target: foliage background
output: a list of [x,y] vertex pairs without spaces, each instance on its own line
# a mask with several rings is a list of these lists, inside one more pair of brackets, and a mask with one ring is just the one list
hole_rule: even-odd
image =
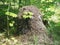
[[[47,30],[50,37],[53,37],[54,43],[54,45],[60,45],[60,0],[0,0],[0,33],[3,33],[1,32],[6,33],[7,36],[10,35],[14,34],[16,32],[17,28],[17,18],[16,20],[19,9],[20,8],[23,6],[33,5],[37,7],[38,9],[39,7],[39,11],[40,9],[43,16],[43,20],[47,20],[48,21],[48,25],[47,23],[46,26],[48,30]],[[51,35],[53,36],[50,36]]]

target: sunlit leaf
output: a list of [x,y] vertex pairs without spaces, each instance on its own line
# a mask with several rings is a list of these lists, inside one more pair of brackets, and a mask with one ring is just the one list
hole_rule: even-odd
[[14,13],[10,12],[9,12],[4,13],[9,16],[16,17],[18,16]]
[[33,13],[31,12],[27,12],[31,15],[33,15]]
[[13,24],[13,23],[9,23],[9,24],[12,28]]
[[24,12],[22,13],[27,15],[28,13],[29,12]]
[[55,11],[55,8],[53,7],[48,8],[49,11]]
[[24,20],[25,19],[29,17],[27,15],[23,15]]
[[49,6],[49,8],[46,8],[46,11],[53,11],[54,13],[55,9],[56,11],[55,6]]
[[27,16],[30,18],[32,18],[32,16]]

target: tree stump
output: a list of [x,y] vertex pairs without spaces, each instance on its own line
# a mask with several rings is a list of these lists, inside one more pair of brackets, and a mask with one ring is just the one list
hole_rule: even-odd
[[[41,16],[42,18],[41,12],[34,6],[25,6],[19,9],[18,18],[18,26],[17,30],[18,28],[17,33],[19,33],[20,37],[21,41],[20,39],[22,45],[52,45],[51,42],[50,38],[48,36],[46,31],[46,27],[44,26]],[[33,14],[31,18],[24,19],[22,18],[24,10],[26,12],[32,12]]]

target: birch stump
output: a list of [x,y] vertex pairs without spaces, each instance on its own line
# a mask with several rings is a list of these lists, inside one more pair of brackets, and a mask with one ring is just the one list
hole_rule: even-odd
[[[21,45],[52,45],[51,42],[52,42],[48,36],[46,31],[46,27],[44,26],[41,16],[42,18],[41,12],[36,8],[38,7],[32,6],[25,6],[19,9],[18,18],[18,26],[17,30],[18,28],[17,32],[19,33],[20,37],[20,39]],[[24,15],[23,12],[32,12],[33,13],[31,17],[29,18],[25,18],[24,20],[23,15]],[[29,14],[28,13],[28,15],[29,15]]]

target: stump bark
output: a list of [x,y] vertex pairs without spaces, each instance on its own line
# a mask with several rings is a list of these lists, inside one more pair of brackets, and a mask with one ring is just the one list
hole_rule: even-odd
[[[18,30],[17,30],[20,36],[21,41],[20,39],[22,45],[52,45],[51,42],[50,37],[49,39],[48,35],[46,31],[46,27],[44,26],[41,16],[42,18],[41,12],[34,6],[25,6],[19,9],[18,18]],[[33,13],[32,18],[28,19],[24,19],[22,18],[23,14],[24,11],[28,12],[32,12]]]

